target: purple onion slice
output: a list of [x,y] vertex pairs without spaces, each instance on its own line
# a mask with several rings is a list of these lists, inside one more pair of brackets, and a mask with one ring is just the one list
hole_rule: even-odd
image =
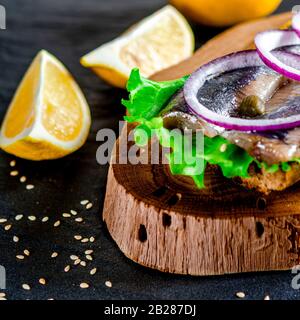
[[[208,107],[203,101],[201,103],[198,95],[201,89],[206,83],[206,82],[227,72],[231,72],[235,70],[251,67],[258,67],[265,66],[257,51],[253,50],[248,50],[230,54],[226,56],[217,59],[201,67],[190,76],[184,87],[184,96],[191,112],[192,112],[208,122],[223,128],[231,130],[246,131],[273,131],[293,128],[300,126],[300,113],[293,114],[292,116],[282,117],[273,119],[263,118],[247,118],[229,115],[222,112],[217,112]],[[295,68],[300,70],[300,55],[282,50],[277,50],[271,53],[277,59],[285,65]],[[290,45],[290,41],[283,44]]]
[[264,32],[262,32],[256,35],[255,40],[255,44],[259,55],[263,62],[270,68],[286,77],[296,81],[300,81],[300,72],[299,68],[296,68],[291,65],[287,64],[285,61],[281,61],[278,57],[275,56],[273,50],[277,49],[281,47],[293,45],[300,45],[300,39],[298,35],[292,30],[271,30]]

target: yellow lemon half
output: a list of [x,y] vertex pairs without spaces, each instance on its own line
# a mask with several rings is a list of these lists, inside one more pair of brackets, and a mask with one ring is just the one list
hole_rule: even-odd
[[186,19],[173,7],[169,5],[163,8],[152,15],[144,19],[129,29],[126,33],[114,40],[101,46],[90,53],[81,58],[81,64],[86,67],[92,68],[93,71],[109,83],[118,87],[124,88],[128,79],[132,68],[138,67],[141,73],[144,77],[148,77],[157,72],[178,63],[183,60],[191,56],[194,50],[194,38],[193,33]]
[[258,18],[266,16],[272,13],[278,7],[282,0],[223,0],[219,1],[213,0],[170,0],[170,3],[173,5],[185,15],[202,24],[219,27],[229,26],[240,22]]
[[3,122],[0,135],[0,147],[7,152],[22,158],[33,160],[42,160],[60,158],[76,150],[82,146],[87,138],[91,122],[90,110],[82,92],[73,78],[61,62],[52,55],[46,51],[42,50],[35,58],[26,73],[17,90],[9,107]]

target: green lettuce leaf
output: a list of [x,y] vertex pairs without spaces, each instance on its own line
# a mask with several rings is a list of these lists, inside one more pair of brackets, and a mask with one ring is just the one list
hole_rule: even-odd
[[138,122],[142,119],[145,120],[149,120],[156,116],[175,92],[184,85],[187,77],[172,81],[158,82],[152,81],[147,79],[140,76],[139,70],[136,68],[132,70],[132,71],[129,79],[127,83],[127,89],[130,93],[129,96],[129,100],[122,100],[122,104],[126,107],[130,116],[124,118],[129,122]]
[[[194,181],[198,188],[204,188],[204,175],[206,164],[218,165],[226,178],[241,177],[248,177],[249,166],[254,162],[261,168],[263,167],[269,172],[275,172],[281,168],[284,172],[290,170],[290,163],[282,163],[269,166],[265,163],[261,163],[252,157],[243,149],[231,143],[222,137],[218,136],[213,138],[204,137],[204,152],[196,155],[203,160],[204,167],[199,168],[198,162],[188,162],[182,161],[179,165],[174,159],[184,159],[183,155],[184,151],[184,144],[189,142],[184,140],[184,143],[178,143],[170,138],[170,131],[163,127],[163,119],[157,115],[164,108],[170,99],[184,84],[188,76],[172,81],[157,82],[141,77],[138,69],[133,69],[127,84],[127,89],[129,92],[129,100],[122,100],[122,104],[127,108],[129,115],[124,117],[126,121],[139,123],[135,130],[134,136],[137,145],[142,146],[147,144],[150,137],[155,134],[163,147],[170,148],[170,152],[168,157],[171,173],[175,175],[183,175],[190,176]],[[197,151],[193,143],[190,147],[194,156]],[[294,160],[300,162],[300,160]]]

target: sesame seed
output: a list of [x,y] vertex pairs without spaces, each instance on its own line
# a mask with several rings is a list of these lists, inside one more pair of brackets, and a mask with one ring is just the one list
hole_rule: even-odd
[[89,241],[93,243],[95,240],[95,238],[94,237],[90,237]]
[[72,217],[71,216],[71,214],[67,213],[63,213],[62,216],[66,218]]
[[227,144],[222,144],[220,148],[220,152],[222,152],[222,153],[226,151],[227,149]]
[[20,215],[16,215],[15,218],[15,220],[19,221],[20,220],[24,217],[23,216],[21,213]]
[[89,255],[93,253],[93,250],[86,250],[85,253],[87,255]]
[[21,176],[20,178],[20,182],[23,183],[25,183],[27,179],[26,176]]
[[2,292],[0,292],[0,297],[3,298],[7,295],[6,294]]
[[88,238],[84,238],[80,241],[83,243],[85,243],[89,242],[89,239]]
[[14,161],[13,159],[11,162],[10,160],[10,165],[11,167],[15,167],[16,163],[15,159]]
[[56,252],[54,252],[51,254],[51,258],[56,258],[58,255],[58,253]]
[[97,271],[97,268],[93,268],[92,270],[91,268],[90,275],[94,275]]
[[70,210],[71,214],[75,216],[76,214],[77,216],[77,211],[73,210]]
[[0,223],[6,223],[7,221],[7,219],[3,218],[1,220],[0,218]]
[[17,243],[18,241],[19,243],[19,237],[15,236],[13,238],[13,242]]
[[20,173],[18,171],[14,170],[15,171],[11,171],[10,174],[12,176],[16,176]]
[[26,256],[29,256],[30,254],[29,250],[26,249],[23,251]]
[[23,289],[28,291],[29,290],[31,289],[29,285],[27,284],[23,284],[22,287]]
[[83,218],[79,217],[74,220],[77,222],[82,222],[83,220]]
[[81,260],[79,259],[78,259],[74,261],[74,265],[76,265],[80,264]]
[[46,284],[46,280],[44,278],[40,278],[39,281],[40,284],[45,285]]
[[17,255],[16,258],[20,260],[24,260],[25,256],[24,258],[24,255]]
[[73,237],[77,240],[81,240],[82,238],[82,236],[80,235],[76,235]]
[[64,268],[64,272],[69,272],[70,270],[70,265],[68,265]]
[[87,205],[89,202],[89,200],[83,200],[79,203],[82,205]]
[[81,283],[80,286],[80,288],[84,289],[89,288],[89,284],[87,283]]
[[0,297],[0,300],[3,301],[8,300],[4,297]]
[[112,287],[112,285],[111,281],[107,281],[106,280],[105,285],[110,288]]
[[42,222],[47,222],[49,219],[50,218],[46,216],[42,218]]
[[267,294],[264,298],[264,300],[270,300],[270,296],[268,295]]
[[27,184],[29,185],[26,185],[26,189],[28,190],[32,190],[34,187],[35,186],[31,184]]
[[36,219],[36,217],[34,216],[28,216],[28,219],[31,221],[35,221]]
[[91,255],[86,255],[86,259],[90,261],[94,260],[93,259]]
[[92,203],[88,203],[86,206],[87,211],[88,210],[92,208],[93,206],[93,204]]
[[71,260],[75,260],[79,259],[79,257],[75,255],[71,255],[70,258]]
[[12,225],[10,224],[8,225],[7,225],[4,227],[5,231],[9,231],[11,229]]
[[245,298],[245,293],[243,292],[238,292],[237,291],[236,296],[241,299]]
[[55,222],[53,226],[56,227],[60,226],[61,222],[59,220]]
[[86,266],[86,262],[85,261],[81,261],[80,264],[81,266],[85,267]]

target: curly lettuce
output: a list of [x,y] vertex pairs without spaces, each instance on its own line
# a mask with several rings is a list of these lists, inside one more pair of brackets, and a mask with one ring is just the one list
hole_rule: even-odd
[[[171,173],[175,175],[183,175],[190,176],[194,181],[198,188],[204,188],[204,179],[205,167],[209,164],[215,165],[219,166],[225,178],[241,177],[244,178],[249,177],[249,168],[252,163],[256,163],[260,168],[264,167],[269,172],[275,172],[280,169],[284,171],[290,170],[290,163],[282,163],[269,166],[265,163],[261,163],[252,157],[243,149],[231,143],[223,137],[218,136],[211,138],[204,136],[204,152],[196,155],[202,158],[204,164],[204,168],[199,169],[196,163],[187,163],[183,160],[181,164],[176,163],[175,159],[184,159],[183,154],[184,150],[183,146],[170,138],[170,131],[163,126],[163,120],[159,115],[160,111],[164,108],[173,95],[183,86],[188,77],[186,76],[176,80],[159,82],[153,81],[145,78],[141,76],[138,69],[133,69],[127,84],[127,89],[129,93],[129,100],[122,100],[122,104],[127,108],[128,115],[124,117],[125,121],[138,123],[134,135],[136,144],[140,146],[147,144],[148,140],[152,135],[156,135],[160,143],[164,147],[169,147],[170,151],[168,158]],[[197,153],[195,145],[191,146],[193,154]],[[140,130],[147,133],[146,137],[142,134]]]

